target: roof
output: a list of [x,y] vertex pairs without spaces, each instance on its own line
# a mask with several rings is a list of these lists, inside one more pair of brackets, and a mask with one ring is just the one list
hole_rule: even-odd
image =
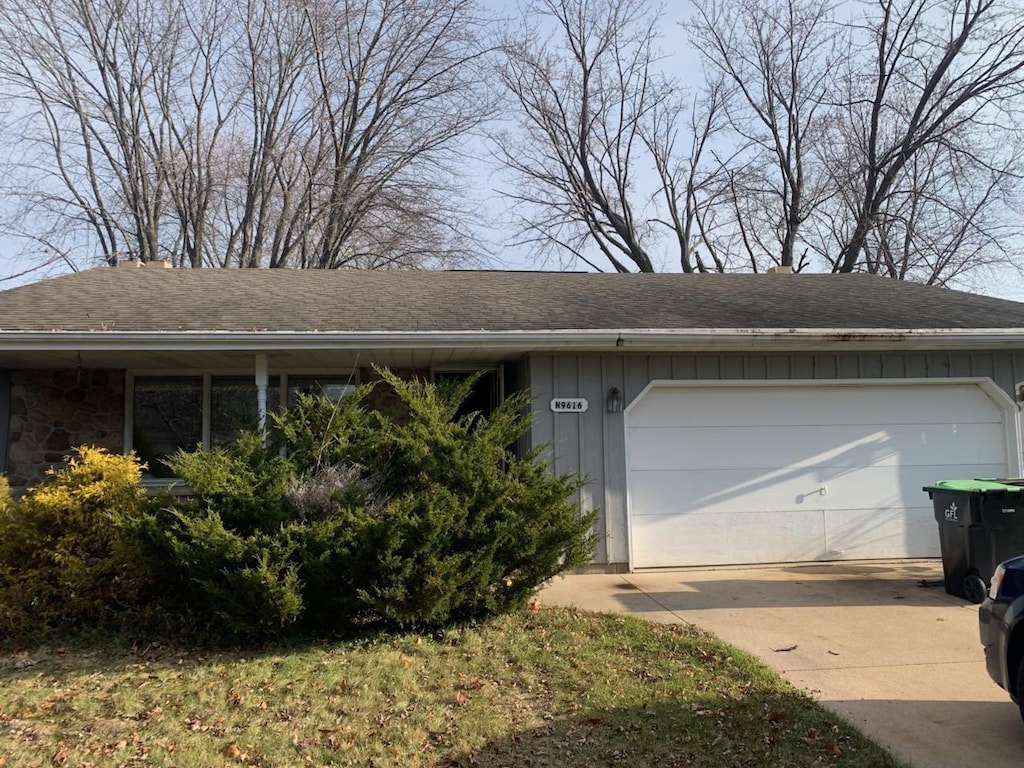
[[742,329],[899,329],[907,331],[933,329],[1024,329],[1024,303],[914,284],[865,274],[634,274],[468,271],[245,270],[126,268],[100,267],[0,292],[0,332],[171,332],[412,333]]

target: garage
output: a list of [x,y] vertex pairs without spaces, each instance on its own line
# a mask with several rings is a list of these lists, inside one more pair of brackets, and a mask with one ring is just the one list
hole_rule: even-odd
[[1020,474],[1019,435],[1016,404],[988,379],[852,381],[700,382],[654,381],[625,410],[630,567],[637,568],[938,556],[939,546],[931,505],[921,486],[947,477],[994,477]]

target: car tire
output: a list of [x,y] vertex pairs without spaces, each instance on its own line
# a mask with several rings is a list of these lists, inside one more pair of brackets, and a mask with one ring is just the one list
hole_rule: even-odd
[[1022,720],[1024,720],[1024,697],[1022,697],[1022,693],[1024,693],[1024,660],[1018,664],[1016,672],[1016,688],[1018,705]]
[[987,595],[988,588],[984,580],[977,573],[970,573],[963,579],[963,592],[966,599],[975,604],[979,604],[983,602]]

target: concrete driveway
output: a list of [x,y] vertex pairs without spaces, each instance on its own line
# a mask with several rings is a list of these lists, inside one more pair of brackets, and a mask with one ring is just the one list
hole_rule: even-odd
[[631,614],[663,623],[690,622],[757,656],[789,680],[917,768],[961,768],[972,765],[992,768],[1019,766],[1024,758],[1024,730],[1017,709],[986,674],[977,628],[977,607],[945,593],[944,588],[918,584],[941,579],[941,562],[925,561],[836,563],[748,568],[694,569],[623,574],[579,574],[556,579],[541,595],[541,602]]

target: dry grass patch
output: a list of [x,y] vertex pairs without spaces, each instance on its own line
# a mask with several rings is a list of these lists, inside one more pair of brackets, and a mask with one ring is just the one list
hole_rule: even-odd
[[500,618],[476,628],[455,629],[433,636],[409,635],[374,638],[354,643],[310,645],[208,655],[181,654],[165,649],[130,649],[124,646],[36,649],[0,659],[0,766],[174,766],[181,768],[220,766],[347,766],[453,768],[460,766],[685,766],[689,768],[814,766],[889,767],[900,763],[747,656],[692,627],[651,625],[634,619],[559,609],[545,609]]

